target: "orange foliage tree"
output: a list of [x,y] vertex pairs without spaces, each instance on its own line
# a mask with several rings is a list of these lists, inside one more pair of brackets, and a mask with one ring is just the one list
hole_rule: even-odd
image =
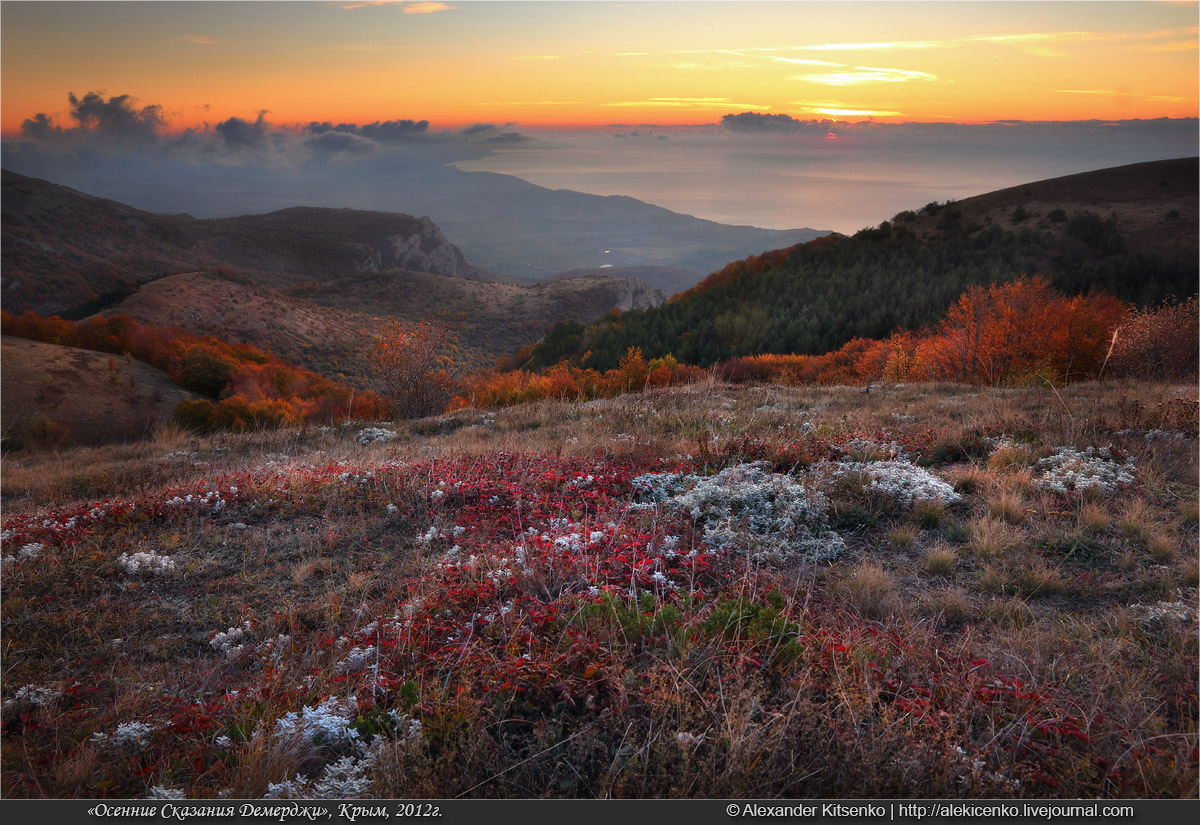
[[1024,276],[1014,281],[969,289],[961,296],[933,332],[918,341],[913,371],[931,379],[996,384],[1039,376],[1049,379],[1065,380],[1099,372],[1111,331],[1126,317],[1127,309],[1120,301],[1103,294],[1067,297],[1053,289],[1045,278]]
[[457,325],[449,320],[426,320],[413,324],[404,324],[393,320],[385,332],[374,340],[369,355],[371,364],[395,415],[405,418],[417,418],[442,412],[459,387],[459,380],[454,374],[454,357],[459,349]]

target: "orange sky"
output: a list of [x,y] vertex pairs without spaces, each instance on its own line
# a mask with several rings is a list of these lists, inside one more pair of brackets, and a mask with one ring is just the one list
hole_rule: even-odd
[[516,122],[525,127],[622,123],[690,124],[716,122],[723,114],[747,111],[811,118],[949,121],[1114,119],[1197,116],[1198,109],[1198,23],[1196,3],[633,2],[186,3],[4,3],[0,8],[2,55],[0,126],[7,137],[19,133],[21,121],[41,111],[71,127],[66,93],[130,94],[144,104],[160,104],[171,131],[267,110],[272,124],[428,118],[436,129],[480,122]]

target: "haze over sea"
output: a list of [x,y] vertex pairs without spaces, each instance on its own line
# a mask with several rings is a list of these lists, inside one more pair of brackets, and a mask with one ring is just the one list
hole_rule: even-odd
[[719,222],[783,229],[807,226],[849,233],[935,200],[959,199],[1037,180],[1137,162],[1195,155],[1198,135],[1196,119],[1136,121],[1012,122],[985,124],[925,123],[899,124],[855,123],[797,124],[791,132],[735,131],[716,125],[689,127],[615,126],[608,130],[528,133],[539,141],[499,149],[484,157],[453,164],[461,170],[510,174],[546,188],[574,190],[603,195],[626,195],[676,211]]

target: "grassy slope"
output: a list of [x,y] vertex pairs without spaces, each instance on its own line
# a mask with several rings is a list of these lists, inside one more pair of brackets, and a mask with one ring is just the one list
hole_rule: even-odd
[[4,435],[30,445],[84,445],[143,439],[170,418],[174,407],[180,401],[199,397],[177,386],[164,372],[146,364],[102,353],[14,338],[4,336],[0,354],[2,361],[2,411]]
[[[168,434],[142,444],[9,458],[4,461],[5,555],[37,542],[36,559],[5,561],[4,796],[138,796],[157,785],[203,796],[255,797],[295,774],[319,778],[330,761],[348,755],[364,784],[336,789],[385,796],[871,796],[1194,797],[1197,791],[1197,481],[1195,388],[1142,384],[1080,384],[1061,391],[908,386],[881,389],[734,387],[713,383],[577,406],[549,402],[482,415],[471,410],[396,427],[398,440],[362,446],[355,439],[362,427],[193,438]],[[758,458],[829,494],[828,515],[847,550],[833,561],[760,563],[744,554],[706,555],[698,528],[681,511],[629,509],[631,476],[676,465],[702,473]],[[882,458],[898,448],[924,456],[964,497],[949,507],[899,505],[848,480],[822,481],[825,458]],[[1063,496],[1040,487],[1038,461],[1058,446],[1111,444],[1134,460],[1134,481],[1114,492]],[[326,737],[274,736],[280,717],[326,703]],[[125,570],[120,557],[137,551],[170,557],[175,568],[160,575]],[[382,729],[371,767],[337,736],[350,719],[363,739]],[[1011,435],[1010,446],[987,447],[979,434]]]
[[119,304],[99,314],[126,314],[143,323],[176,326],[193,332],[251,344],[329,376],[341,373],[363,386],[371,383],[365,355],[373,337],[383,330],[389,317],[410,321],[440,317],[445,313],[462,317],[463,364],[477,370],[488,367],[500,356],[537,340],[558,321],[597,318],[615,306],[647,306],[661,302],[664,296],[630,279],[611,279],[605,276],[583,276],[535,285],[514,285],[398,270],[389,272],[345,275],[279,292],[236,282],[207,273],[184,273],[147,283]]
[[[954,207],[961,212],[963,224],[981,224],[990,221],[1008,230],[1030,226],[1061,236],[1066,224],[1050,222],[1047,217],[1054,209],[1062,209],[1068,216],[1082,210],[1095,212],[1106,218],[1115,214],[1119,229],[1130,251],[1159,255],[1170,260],[1195,261],[1200,229],[1200,198],[1197,194],[1200,161],[1195,157],[1135,164],[1040,181],[985,194],[955,202]],[[941,216],[921,213],[916,224],[918,231],[928,234],[936,230]],[[1023,222],[1015,222],[1012,216],[1017,207],[1022,207],[1032,215]]]

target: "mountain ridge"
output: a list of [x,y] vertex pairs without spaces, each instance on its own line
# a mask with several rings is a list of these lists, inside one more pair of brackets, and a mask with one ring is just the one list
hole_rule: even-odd
[[318,207],[294,207],[259,215],[206,219],[153,213],[3,169],[3,275],[0,284],[9,310],[41,309],[41,314],[59,312],[97,297],[102,292],[162,275],[215,266],[231,267],[273,286],[288,286],[310,278],[359,271],[381,271],[400,268],[422,269],[441,275],[485,281],[493,278],[471,264],[428,217],[418,218],[397,213]]

